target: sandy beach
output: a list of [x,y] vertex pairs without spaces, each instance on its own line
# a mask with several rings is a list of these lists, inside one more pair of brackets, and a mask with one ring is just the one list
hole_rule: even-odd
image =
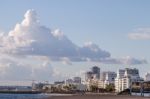
[[70,96],[53,96],[47,99],[149,99],[149,97],[145,97],[135,96],[128,96],[114,95],[74,95]]

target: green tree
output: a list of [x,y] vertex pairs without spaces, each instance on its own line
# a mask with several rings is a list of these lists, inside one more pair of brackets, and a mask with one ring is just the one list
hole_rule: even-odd
[[98,92],[98,86],[95,85],[91,85],[90,88],[91,92]]
[[110,85],[106,85],[106,91],[110,92],[114,92],[115,91],[115,87],[114,84],[108,84]]

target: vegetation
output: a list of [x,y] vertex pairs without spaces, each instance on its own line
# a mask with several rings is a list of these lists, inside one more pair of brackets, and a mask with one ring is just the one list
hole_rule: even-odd
[[76,86],[72,84],[70,84],[63,87],[66,91],[68,91],[75,90],[76,88]]
[[109,92],[114,92],[115,91],[115,87],[114,84],[108,84],[110,85],[106,85],[106,91]]
[[98,86],[94,85],[91,85],[90,87],[90,91],[93,92],[98,92]]

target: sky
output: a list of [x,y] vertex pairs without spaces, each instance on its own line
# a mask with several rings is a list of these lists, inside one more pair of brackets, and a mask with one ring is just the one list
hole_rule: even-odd
[[138,68],[142,77],[144,76],[146,72],[150,72],[150,53],[149,55],[150,47],[149,45],[150,41],[150,12],[150,1],[148,0],[106,0],[46,0],[42,1],[32,0],[12,0],[14,1],[6,0],[2,0],[0,4],[0,51],[1,55],[0,60],[0,73],[1,71],[0,79],[10,81],[35,80],[46,80],[50,81],[63,80],[63,79],[75,76],[83,76],[84,72],[88,71],[92,66],[96,65],[100,67],[102,71],[116,71],[121,68]]

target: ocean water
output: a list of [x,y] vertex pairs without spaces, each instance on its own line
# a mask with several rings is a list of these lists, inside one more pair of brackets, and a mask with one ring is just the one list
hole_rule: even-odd
[[[131,93],[131,95],[136,96],[141,96],[141,93]],[[150,97],[150,93],[144,93],[144,97]]]
[[0,94],[0,99],[46,99],[51,96],[47,94]]

